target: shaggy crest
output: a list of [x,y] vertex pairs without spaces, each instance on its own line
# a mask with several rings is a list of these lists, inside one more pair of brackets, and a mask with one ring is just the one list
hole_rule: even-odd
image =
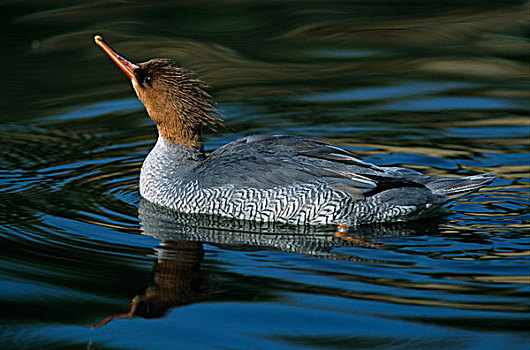
[[209,87],[197,78],[193,73],[177,66],[169,59],[154,59],[140,64],[134,72],[135,80],[132,82],[138,96],[144,104],[150,116],[156,123],[161,136],[170,141],[193,147],[202,147],[201,134],[201,129],[203,125],[213,128],[222,126],[220,115],[213,103],[211,95],[205,90]]

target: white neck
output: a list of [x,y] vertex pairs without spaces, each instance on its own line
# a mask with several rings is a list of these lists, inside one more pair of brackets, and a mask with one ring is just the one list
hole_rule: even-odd
[[182,185],[182,179],[191,173],[189,172],[205,159],[204,153],[200,151],[170,142],[159,136],[157,141],[154,147],[146,158],[142,166],[140,177],[140,192],[143,197],[153,202],[158,203],[162,197],[170,196],[178,187]]

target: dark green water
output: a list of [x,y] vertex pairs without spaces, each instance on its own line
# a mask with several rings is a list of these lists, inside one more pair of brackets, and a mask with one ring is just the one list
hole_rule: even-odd
[[[439,4],[413,0],[397,2],[389,1],[186,1],[182,2],[96,1],[5,1],[0,4],[2,56],[0,154],[0,349],[310,349],[528,349],[530,312],[529,186],[530,174],[528,99],[529,50],[528,5],[517,1],[444,1]],[[293,134],[326,141],[347,149],[371,163],[411,167],[431,175],[461,176],[492,171],[498,177],[490,187],[451,203],[443,217],[425,222],[357,228],[347,237],[335,237],[333,228],[273,228],[217,222],[159,211],[140,199],[138,183],[140,164],[156,140],[156,129],[135,97],[128,79],[92,41],[98,33],[127,57],[139,61],[154,57],[168,57],[195,71],[210,84],[227,128],[204,134],[209,151],[244,135],[271,133]]]

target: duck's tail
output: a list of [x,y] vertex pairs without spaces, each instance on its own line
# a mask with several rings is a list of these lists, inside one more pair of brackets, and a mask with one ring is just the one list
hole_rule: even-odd
[[460,197],[476,191],[489,184],[495,179],[493,173],[483,174],[460,178],[447,178],[449,177],[438,178],[424,185],[431,190],[434,194],[443,195],[451,199],[459,198]]

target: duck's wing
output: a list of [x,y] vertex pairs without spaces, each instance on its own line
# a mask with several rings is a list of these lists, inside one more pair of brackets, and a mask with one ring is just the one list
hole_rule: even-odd
[[362,199],[369,195],[389,188],[400,187],[422,187],[424,186],[398,177],[389,176],[384,169],[353,157],[351,153],[325,143],[291,136],[275,135],[245,137],[226,145],[214,152],[199,166],[193,170],[193,178],[198,179],[201,187],[220,187],[228,185],[244,188],[252,188],[263,189],[321,182],[325,183],[329,188],[338,191],[344,192],[357,199]]

